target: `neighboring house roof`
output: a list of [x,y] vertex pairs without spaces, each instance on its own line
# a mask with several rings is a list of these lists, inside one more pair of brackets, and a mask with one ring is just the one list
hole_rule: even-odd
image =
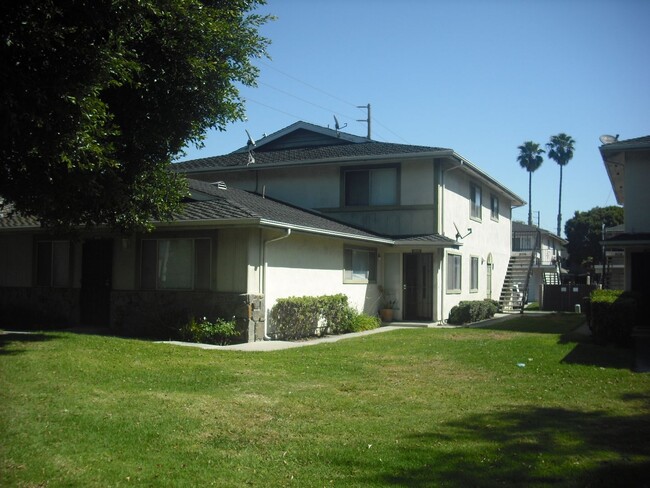
[[568,241],[559,236],[552,232],[538,227],[533,225],[528,225],[522,222],[514,221],[512,223],[512,232],[535,232],[539,230],[542,234],[542,235],[550,237],[554,239],[564,245],[568,244]]
[[14,211],[13,206],[6,204],[1,206],[0,207],[0,229],[29,228],[40,227],[40,224],[38,220],[32,217],[22,215]]
[[624,183],[624,169],[627,153],[642,151],[650,151],[650,135],[641,137],[619,141],[601,145],[599,149],[613,189],[618,203],[623,205],[625,200]]
[[174,163],[171,167],[173,171],[191,174],[239,170],[274,168],[298,165],[353,164],[373,163],[383,159],[443,158],[478,178],[507,195],[513,206],[521,206],[526,203],[523,199],[451,149],[438,147],[379,142],[302,122],[298,122],[256,142],[255,146],[241,148],[229,154]]

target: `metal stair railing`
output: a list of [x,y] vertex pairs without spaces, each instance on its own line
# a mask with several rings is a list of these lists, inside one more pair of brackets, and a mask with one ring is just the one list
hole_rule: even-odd
[[529,263],[528,270],[526,277],[525,285],[522,291],[523,295],[522,300],[520,313],[523,314],[525,305],[527,303],[528,295],[528,289],[530,282],[530,278],[532,273],[532,269],[535,261],[536,253],[539,252],[541,253],[541,234],[540,230],[537,230],[535,244],[532,251]]

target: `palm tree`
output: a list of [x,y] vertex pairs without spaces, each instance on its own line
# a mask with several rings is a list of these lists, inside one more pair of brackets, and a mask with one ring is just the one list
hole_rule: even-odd
[[559,200],[557,222],[557,235],[560,236],[561,230],[562,215],[561,214],[562,190],[563,167],[572,159],[574,151],[574,146],[575,142],[573,138],[565,133],[561,133],[551,137],[550,142],[546,144],[548,151],[548,157],[556,162],[560,167]]
[[532,225],[532,173],[540,167],[543,161],[542,155],[545,151],[540,148],[539,144],[531,141],[527,141],[522,145],[517,147],[520,152],[517,159],[521,166],[529,172],[529,195],[528,204],[529,208],[528,217],[528,225]]

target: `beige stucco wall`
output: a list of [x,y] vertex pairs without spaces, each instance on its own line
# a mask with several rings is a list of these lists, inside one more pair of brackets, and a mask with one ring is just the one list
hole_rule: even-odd
[[648,190],[648,183],[650,180],[650,152],[628,153],[625,165],[624,186],[625,184],[625,203],[624,208],[625,230],[629,233],[645,233],[650,232],[650,214],[647,212],[650,207],[650,193]]
[[32,277],[33,235],[29,233],[0,234],[0,286],[25,287],[31,286],[32,282]]
[[[377,284],[343,284],[343,256],[344,242],[337,239],[293,233],[287,238],[268,245],[266,249],[266,306],[269,311],[278,298],[294,296],[310,296],[331,295],[341,293],[348,295],[350,305],[357,309],[375,315],[377,311],[379,293]],[[359,242],[353,245],[360,246]]]
[[[441,289],[441,315],[443,319],[447,318],[452,307],[462,300],[481,300],[487,298],[487,265],[488,255],[492,254],[493,261],[492,280],[492,299],[498,300],[506,273],[511,250],[511,204],[501,196],[499,207],[500,213],[498,221],[492,219],[490,211],[490,193],[498,194],[480,180],[472,178],[461,170],[454,170],[445,174],[445,189],[440,198],[444,198],[444,216],[441,220],[445,236],[454,239],[457,232],[454,223],[464,238],[460,239],[462,246],[457,250],[447,250],[442,264]],[[446,288],[447,282],[447,261],[446,256],[449,252],[462,254],[462,293],[448,293]],[[480,220],[470,218],[470,181],[482,187],[482,215]],[[479,257],[479,287],[477,292],[470,292],[471,256]],[[466,236],[471,227],[472,233]]]

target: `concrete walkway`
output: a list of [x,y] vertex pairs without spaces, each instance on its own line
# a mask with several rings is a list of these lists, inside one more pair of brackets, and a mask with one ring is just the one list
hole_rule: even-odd
[[[519,316],[518,312],[517,314],[496,314],[494,318],[464,326],[419,322],[394,322],[376,329],[360,332],[329,336],[298,341],[277,341],[273,340],[252,342],[225,346],[206,344],[175,341],[158,341],[155,343],[167,344],[213,350],[250,351],[272,351],[309,346],[325,343],[331,343],[346,339],[393,331],[405,328],[415,328],[419,327],[434,328],[451,328],[484,327],[496,323],[502,322]],[[532,312],[525,315],[536,316]]]

